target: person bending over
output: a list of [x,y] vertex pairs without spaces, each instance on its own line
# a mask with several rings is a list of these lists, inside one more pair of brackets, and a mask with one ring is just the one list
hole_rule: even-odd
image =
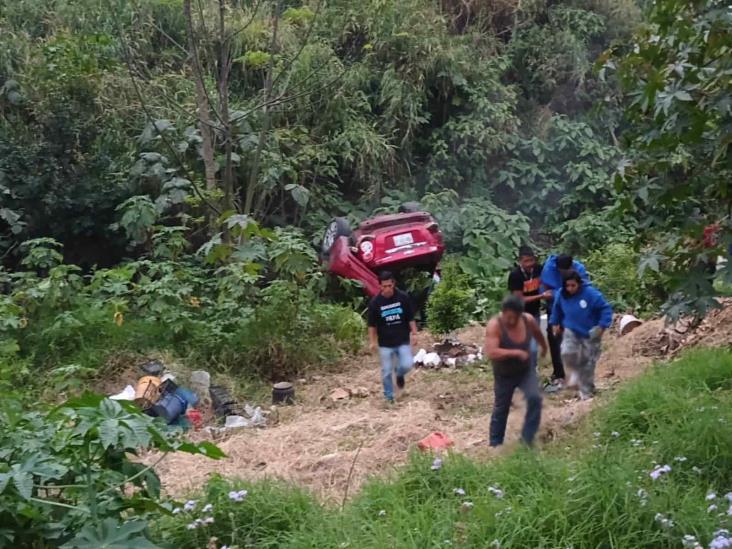
[[520,296],[510,295],[503,300],[501,313],[490,320],[486,329],[484,352],[492,362],[494,377],[494,405],[490,426],[489,442],[492,447],[500,446],[504,441],[506,426],[512,398],[516,388],[520,389],[525,397],[527,408],[521,436],[521,440],[528,445],[532,444],[540,423],[542,402],[536,370],[531,367],[530,360],[531,340],[535,339],[541,348],[541,353],[544,357],[547,352],[547,344],[539,325],[531,315],[524,312],[524,301]]

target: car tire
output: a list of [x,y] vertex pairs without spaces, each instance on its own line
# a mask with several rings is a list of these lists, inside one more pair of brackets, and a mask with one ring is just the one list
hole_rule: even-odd
[[349,237],[352,233],[350,225],[347,219],[342,217],[337,217],[330,223],[325,231],[321,247],[321,253],[324,258],[328,257],[331,249],[337,240],[339,238],[343,236]]
[[422,211],[421,203],[414,201],[406,202],[400,205],[398,209],[399,213],[414,213]]

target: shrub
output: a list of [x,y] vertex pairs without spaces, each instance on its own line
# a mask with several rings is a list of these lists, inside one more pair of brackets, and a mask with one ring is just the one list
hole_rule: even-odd
[[639,313],[655,311],[665,298],[665,293],[661,276],[647,269],[641,278],[638,272],[639,255],[629,244],[621,243],[612,243],[589,254],[586,260],[586,265],[589,271],[593,282],[606,296],[617,312],[632,311]]
[[132,405],[89,394],[48,411],[24,411],[17,400],[5,397],[0,405],[0,546],[85,548],[94,547],[154,547],[146,537],[147,521],[152,513],[165,512],[160,505],[160,480],[153,469],[129,458],[141,449],[155,449],[164,453],[180,451],[218,458],[224,454],[210,443],[193,444],[180,442],[176,431],[169,431],[165,425],[143,414]]
[[474,293],[470,288],[468,277],[461,272],[459,266],[453,261],[448,260],[442,266],[442,279],[430,296],[428,303],[427,314],[429,329],[438,334],[445,334],[463,327],[470,319],[473,311],[472,304]]

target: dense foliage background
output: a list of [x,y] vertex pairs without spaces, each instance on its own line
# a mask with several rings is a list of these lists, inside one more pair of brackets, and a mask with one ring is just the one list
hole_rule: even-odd
[[[0,387],[6,395],[0,409],[0,501],[16,531],[0,528],[0,546],[6,543],[77,547],[146,546],[146,512],[159,512],[157,477],[123,457],[138,447],[200,452],[163,437],[154,425],[126,409],[92,397],[51,410],[28,412],[13,398],[58,402],[107,372],[109,359],[120,353],[168,352],[188,365],[258,380],[292,378],[310,367],[330,364],[361,347],[363,296],[355,284],[323,275],[316,249],[329,219],[343,215],[355,222],[417,199],[439,219],[449,249],[442,280],[428,307],[434,332],[447,333],[496,309],[519,244],[531,243],[543,252],[565,250],[585,261],[595,282],[621,311],[653,314],[663,302],[671,316],[704,311],[732,282],[731,269],[713,266],[732,244],[729,185],[732,166],[732,12],[723,0],[216,0],[0,0]],[[109,496],[98,509],[89,485]],[[35,432],[49,432],[49,441],[33,447]],[[179,524],[171,520],[169,536],[177,540]]]

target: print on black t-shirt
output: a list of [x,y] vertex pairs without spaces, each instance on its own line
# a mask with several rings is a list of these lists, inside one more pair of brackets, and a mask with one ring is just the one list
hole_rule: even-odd
[[377,329],[379,347],[395,348],[410,342],[410,329],[409,324],[413,319],[413,314],[411,302],[411,298],[404,292],[397,290],[391,298],[386,298],[380,294],[373,298],[369,305],[368,320],[368,325]]
[[[524,271],[520,266],[509,273],[508,284],[509,292],[521,291],[524,297],[527,297],[539,295],[541,283],[540,277],[542,269],[542,265],[537,265],[530,271]],[[541,301],[537,300],[530,303],[525,303],[525,311],[533,316],[539,315],[541,310]]]

